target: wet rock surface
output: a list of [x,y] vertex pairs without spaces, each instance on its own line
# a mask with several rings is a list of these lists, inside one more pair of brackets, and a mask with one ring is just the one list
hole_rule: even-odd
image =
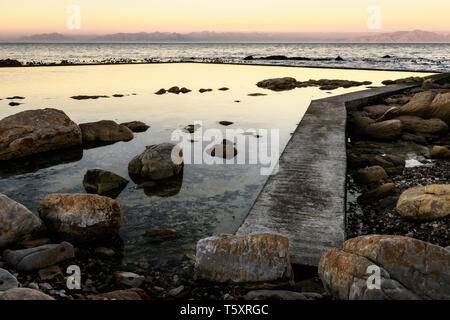
[[99,169],[92,169],[87,171],[84,177],[83,181],[83,185],[86,191],[86,192],[96,194],[108,196],[112,198],[116,198],[120,193],[124,189],[128,183],[128,180],[114,173]]
[[132,131],[136,133],[144,132],[148,130],[151,127],[146,124],[140,121],[134,121],[130,122],[122,123],[119,125],[127,127]]
[[83,143],[112,143],[120,141],[128,141],[133,139],[134,135],[132,131],[127,127],[123,125],[120,125],[113,121],[109,120],[103,120],[98,122],[84,123],[79,125],[81,130],[82,134]]

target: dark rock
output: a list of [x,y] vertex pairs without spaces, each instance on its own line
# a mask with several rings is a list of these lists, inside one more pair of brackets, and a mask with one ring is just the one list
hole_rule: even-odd
[[161,89],[156,92],[155,93],[155,94],[160,95],[165,94],[167,91],[163,88]]
[[109,96],[103,95],[76,95],[78,96],[73,96],[70,98],[77,100],[83,100],[94,99],[105,98],[109,98]]
[[123,125],[120,125],[113,121],[109,120],[105,120],[101,121],[81,124],[79,126],[81,130],[82,134],[83,143],[91,143],[100,142],[111,143],[121,141],[128,141],[133,139],[134,135],[132,131],[127,127]]
[[144,132],[147,131],[150,126],[149,126],[144,123],[140,121],[134,121],[130,122],[122,123],[119,125],[128,127],[130,130],[136,133]]
[[87,171],[84,177],[83,181],[83,185],[86,191],[86,192],[96,194],[110,196],[115,199],[125,187],[129,181],[120,176],[111,172],[106,171],[99,169],[92,169]]
[[221,121],[218,123],[224,126],[228,126],[233,124],[233,122],[227,121]]

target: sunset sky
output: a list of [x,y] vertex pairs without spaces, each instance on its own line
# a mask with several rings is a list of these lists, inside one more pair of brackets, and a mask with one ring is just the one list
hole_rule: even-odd
[[[0,0],[0,35],[28,35],[38,33],[57,32],[67,34],[100,34],[120,32],[142,32],[165,31],[181,33],[195,31],[226,31],[307,32],[315,31],[322,32],[367,32],[379,31],[383,32],[419,29],[431,31],[450,31],[450,0],[444,0],[314,0],[229,0],[225,1],[209,0],[76,0]],[[69,15],[65,12],[70,5],[79,5],[81,12],[81,29],[70,30],[65,26]],[[369,15],[367,8],[374,5],[379,6],[381,10],[381,30],[368,30],[366,25]]]

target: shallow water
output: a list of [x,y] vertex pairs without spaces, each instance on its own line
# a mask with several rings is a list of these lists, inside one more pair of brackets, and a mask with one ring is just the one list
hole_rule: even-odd
[[[302,80],[327,78],[331,79],[368,80],[379,86],[382,80],[420,75],[416,73],[344,70],[283,67],[191,64],[170,64],[7,68],[0,69],[0,118],[25,110],[49,107],[64,110],[71,119],[78,123],[102,120],[114,120],[119,123],[136,120],[145,121],[151,127],[146,133],[137,133],[132,141],[73,152],[62,151],[52,158],[46,157],[38,163],[18,161],[12,166],[0,168],[0,192],[23,204],[35,213],[38,202],[48,193],[84,193],[82,182],[85,170],[96,168],[112,171],[131,181],[117,198],[123,212],[123,223],[119,234],[123,242],[123,263],[130,269],[148,269],[168,265],[178,268],[187,254],[194,253],[197,239],[219,233],[233,233],[243,220],[267,178],[260,174],[261,165],[218,165],[185,165],[181,179],[173,180],[167,188],[150,190],[136,189],[136,184],[129,178],[127,170],[128,162],[148,145],[170,141],[171,132],[200,120],[204,129],[218,128],[223,132],[225,128],[258,129],[279,129],[278,149],[282,151],[312,100],[332,95],[316,88],[304,88],[281,92],[274,92],[257,88],[255,83],[266,78],[289,76]],[[161,244],[151,244],[142,236],[149,228],[172,228],[183,234],[183,238]],[[184,86],[194,91],[177,95],[169,93],[161,96],[153,94],[161,88],[168,88],[175,85]],[[75,95],[107,95],[111,97],[94,100],[76,100],[69,98]],[[15,95],[25,97],[22,105],[11,107],[6,97]],[[257,139],[264,150],[277,142],[246,135],[248,140]],[[333,90],[331,94],[340,94],[360,90],[365,87]],[[233,125],[226,127],[217,124],[221,120],[233,121]],[[267,96],[251,97],[246,94],[263,91]],[[199,88],[213,88],[213,92],[199,93]],[[230,91],[217,91],[221,87],[229,87]],[[120,98],[112,97],[113,94],[126,94]]]

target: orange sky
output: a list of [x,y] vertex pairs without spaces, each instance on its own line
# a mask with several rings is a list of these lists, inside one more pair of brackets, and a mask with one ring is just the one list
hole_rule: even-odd
[[[159,31],[184,32],[208,30],[213,31],[265,31],[302,32],[317,31],[321,32],[344,31],[387,31],[422,29],[432,31],[450,31],[450,0],[327,0],[225,0],[121,0],[0,0],[0,35],[18,35],[51,32],[58,32],[66,34],[96,34],[120,32],[148,32]],[[79,5],[81,12],[81,30],[69,30],[66,26],[68,15],[65,10],[72,4]],[[367,8],[372,5],[379,6],[381,14],[381,30],[367,30],[366,23],[368,17]]]

